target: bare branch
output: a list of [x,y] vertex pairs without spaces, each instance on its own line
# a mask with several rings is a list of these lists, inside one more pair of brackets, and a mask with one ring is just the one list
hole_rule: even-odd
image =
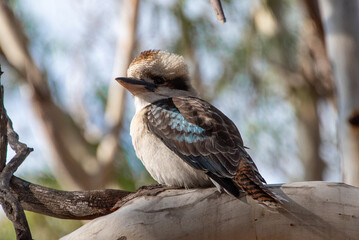
[[[18,134],[13,129],[11,120],[6,115],[6,110],[3,104],[3,87],[1,84],[0,112],[1,114],[0,125],[8,128],[0,130],[0,139],[5,139],[2,143],[7,143],[7,138],[10,145],[16,153],[12,160],[5,166],[6,159],[2,159],[4,167],[0,173],[0,202],[7,216],[13,223],[17,235],[17,239],[32,239],[30,230],[23,209],[35,212],[59,218],[76,219],[92,219],[112,212],[116,203],[131,193],[126,191],[116,190],[110,190],[79,191],[69,192],[56,190],[29,183],[13,176],[14,173],[33,149],[28,148],[26,144],[20,142]],[[1,135],[8,135],[6,139]],[[3,123],[5,118],[7,124]],[[6,152],[1,154],[6,156]],[[2,151],[5,149],[1,146]]]
[[303,3],[307,11],[309,16],[315,25],[319,36],[324,46],[325,44],[324,33],[324,29],[323,24],[321,20],[320,12],[319,7],[318,0],[304,0]]
[[15,229],[17,239],[32,239],[31,234],[26,218],[24,211],[22,207],[18,201],[9,191],[9,190],[3,188],[2,184],[0,182],[0,202],[6,215],[10,221],[12,221],[13,224]]
[[67,219],[88,220],[111,213],[113,208],[117,202],[132,193],[127,191],[108,189],[102,190],[80,191],[65,191],[57,190],[30,183],[17,177],[13,177],[10,184],[11,192],[18,198],[25,210],[58,218]]
[[27,148],[22,149],[18,152],[16,154],[10,162],[8,163],[0,174],[0,177],[1,183],[5,188],[9,188],[10,179],[25,159],[33,150],[32,148]]
[[[4,167],[5,167],[6,162],[7,148],[7,142],[8,144],[7,137],[7,116],[6,111],[4,107],[4,101],[3,103],[4,95],[4,89],[2,85],[0,87],[0,173]],[[1,68],[1,64],[0,67],[0,84],[1,82],[1,77],[2,73]]]
[[11,220],[14,226],[17,238],[18,239],[32,239],[31,234],[26,218],[24,211],[20,203],[13,195],[10,191],[9,186],[10,180],[13,174],[25,159],[32,150],[31,148],[24,148],[16,154],[14,158],[7,164],[0,174],[0,201],[2,205],[7,217]]
[[215,12],[217,18],[219,22],[223,24],[224,22],[225,24],[226,20],[223,10],[222,5],[220,0],[210,0],[210,4],[211,4]]
[[[18,200],[11,194],[9,186],[10,180],[14,173],[28,155],[33,149],[29,148],[24,144],[18,141],[18,136],[12,128],[12,124],[10,120],[7,116],[5,108],[3,104],[4,89],[2,85],[0,85],[0,90],[1,94],[0,99],[0,115],[0,134],[1,144],[0,149],[1,153],[0,186],[0,202],[6,215],[12,222],[14,226],[16,234],[17,239],[32,239],[31,234],[26,218],[24,211]],[[16,154],[10,162],[6,166],[7,144],[8,139],[12,148],[15,150]],[[0,78],[2,73],[0,67]],[[7,136],[5,135],[10,134]]]
[[13,130],[12,122],[10,118],[8,116],[7,127],[7,132],[8,140],[9,144],[11,147],[15,152],[19,152],[26,148],[27,147],[26,144],[19,142],[19,137],[17,133]]

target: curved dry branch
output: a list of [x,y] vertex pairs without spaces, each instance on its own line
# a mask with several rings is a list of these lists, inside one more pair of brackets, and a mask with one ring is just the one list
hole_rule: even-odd
[[16,197],[10,192],[10,180],[14,173],[25,159],[28,155],[33,149],[28,147],[24,144],[18,141],[18,136],[13,129],[11,120],[7,117],[5,108],[3,103],[4,91],[3,87],[4,86],[0,85],[0,89],[1,94],[0,99],[0,108],[1,117],[0,115],[1,124],[0,122],[1,129],[0,134],[1,144],[7,145],[8,142],[16,154],[6,166],[7,147],[1,146],[1,158],[0,181],[0,202],[6,215],[9,219],[13,223],[17,239],[32,239],[31,234],[24,211],[20,203]]
[[58,218],[67,219],[88,220],[111,213],[114,206],[119,201],[132,193],[127,191],[108,189],[102,190],[80,191],[64,191],[53,189],[30,183],[17,177],[13,177],[10,184],[11,191],[20,202],[25,210],[41,214]]

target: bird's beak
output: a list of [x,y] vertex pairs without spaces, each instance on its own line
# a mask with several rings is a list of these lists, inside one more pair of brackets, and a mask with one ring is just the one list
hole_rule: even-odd
[[128,90],[134,95],[135,95],[138,93],[152,91],[156,88],[156,85],[152,83],[144,81],[145,80],[140,80],[133,78],[119,77],[115,79],[118,82],[124,87]]

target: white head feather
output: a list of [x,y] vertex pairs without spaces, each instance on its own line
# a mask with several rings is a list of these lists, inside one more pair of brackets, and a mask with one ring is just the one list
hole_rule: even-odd
[[138,93],[136,93],[135,98],[136,112],[150,103],[164,98],[186,96],[197,96],[197,93],[191,84],[188,72],[188,68],[182,56],[181,56],[164,51],[152,50],[143,52],[131,62],[127,72],[127,77],[141,80],[157,84],[157,81],[164,81],[153,91],[145,91]]

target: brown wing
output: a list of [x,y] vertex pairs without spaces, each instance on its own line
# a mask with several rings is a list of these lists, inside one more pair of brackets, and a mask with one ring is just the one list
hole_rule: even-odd
[[244,161],[253,166],[254,175],[261,181],[264,181],[250,157],[246,152],[244,148],[242,139],[238,130],[234,123],[220,111],[206,101],[193,97],[166,98],[150,105],[147,110],[147,123],[149,130],[162,140],[163,143],[194,168],[205,171],[211,178],[234,195],[238,195],[238,191],[232,180],[237,174],[240,161]]

